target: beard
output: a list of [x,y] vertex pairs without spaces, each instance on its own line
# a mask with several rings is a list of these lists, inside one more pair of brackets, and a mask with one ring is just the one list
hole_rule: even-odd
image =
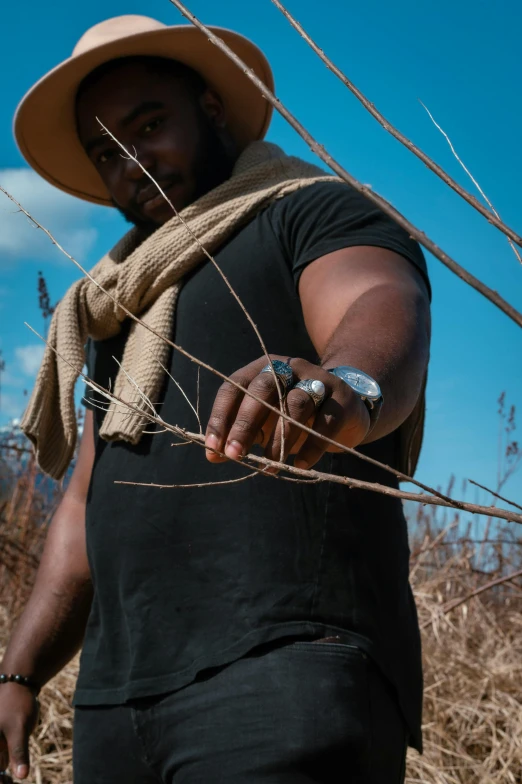
[[[195,187],[189,203],[194,202],[230,177],[235,160],[235,158],[207,116],[201,110],[200,141],[196,152],[194,168],[192,173]],[[126,221],[137,228],[147,236],[159,228],[160,224],[140,216],[133,210],[129,208],[123,208],[112,199],[113,205]],[[144,184],[150,184],[150,178],[144,175],[145,179]]]

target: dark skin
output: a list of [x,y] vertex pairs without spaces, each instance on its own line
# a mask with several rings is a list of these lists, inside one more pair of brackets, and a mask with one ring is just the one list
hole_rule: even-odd
[[106,186],[115,205],[127,219],[150,232],[173,217],[172,209],[158,193],[157,189],[136,163],[125,158],[117,144],[101,130],[97,117],[138,160],[162,188],[178,212],[229,177],[237,154],[233,143],[226,130],[223,106],[217,95],[210,89],[197,98],[186,86],[183,80],[151,70],[142,64],[123,66],[108,74],[80,95],[77,105],[77,126],[83,146]]
[[[313,425],[316,431],[351,447],[380,438],[397,428],[414,408],[428,362],[430,324],[428,295],[422,277],[410,262],[386,249],[356,246],[331,253],[310,263],[300,278],[299,294],[307,331],[322,361],[316,366],[301,358],[291,358],[295,379],[322,379],[327,396],[317,415],[310,397],[298,389],[287,395],[289,414],[300,422]],[[134,64],[109,73],[82,95],[77,107],[79,136],[117,206],[124,215],[149,233],[173,217],[169,206],[154,197],[157,192],[134,162],[123,159],[117,146],[101,135],[96,115],[139,160],[166,191],[178,211],[229,177],[237,152],[226,126],[226,113],[218,96],[209,89],[195,99],[179,79],[161,78]],[[1,665],[1,672],[20,672],[43,684],[59,671],[80,647],[90,608],[92,589],[85,542],[85,506],[94,457],[93,412],[87,412],[79,457],[71,481],[51,524],[34,591],[13,634]],[[218,463],[225,459],[211,450],[225,451],[230,458],[246,454],[255,442],[261,442],[268,457],[279,459],[280,431],[276,416],[226,382],[219,389],[207,427],[207,460]],[[0,686],[0,770],[9,763],[19,779],[27,777],[29,768],[28,740],[37,718],[37,705],[29,690],[15,684]],[[324,369],[345,364],[360,368],[379,382],[385,401],[377,425],[368,438],[369,416],[363,401],[343,382]],[[317,438],[303,435],[297,426],[285,425],[285,453],[295,453],[294,464],[305,467],[313,466],[325,451],[336,451]],[[234,373],[233,379],[276,407],[279,399],[272,375],[259,373],[267,359],[262,355]],[[285,345],[279,354],[271,357],[286,360]],[[150,200],[140,203],[140,192]],[[150,109],[152,100],[162,108]]]

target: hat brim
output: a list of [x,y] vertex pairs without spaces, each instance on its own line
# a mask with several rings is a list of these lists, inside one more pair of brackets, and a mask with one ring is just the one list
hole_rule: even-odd
[[[88,74],[101,64],[121,57],[139,55],[157,56],[177,60],[196,70],[221,97],[226,111],[227,125],[240,149],[253,141],[263,138],[270,123],[272,107],[246,75],[196,28],[190,25],[178,25],[131,35],[96,47],[69,59],[56,67],[34,85],[21,102],[14,117],[14,134],[21,152],[32,168],[53,185],[79,198],[102,205],[113,206],[108,192],[95,168],[83,149],[76,130],[75,101],[78,86]],[[213,31],[240,57],[269,88],[273,91],[273,76],[268,62],[263,54],[252,42],[235,32],[212,26]]]

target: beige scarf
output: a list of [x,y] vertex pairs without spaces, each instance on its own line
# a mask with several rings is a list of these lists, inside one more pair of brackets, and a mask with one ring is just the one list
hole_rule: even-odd
[[[95,340],[105,340],[118,334],[127,314],[86,277],[73,284],[60,303],[53,317],[43,359],[29,404],[20,427],[34,444],[39,466],[57,480],[63,476],[73,456],[77,437],[77,427],[74,402],[74,386],[85,361],[84,347],[88,336]],[[183,277],[206,258],[201,248],[183,223],[176,216],[144,240],[136,228],[130,230],[110,252],[101,259],[91,272],[92,277],[122,305],[161,335],[172,339],[176,303]],[[238,229],[272,201],[318,181],[339,181],[337,177],[328,176],[320,169],[297,158],[286,156],[277,146],[264,142],[254,142],[241,154],[229,179],[182,211],[181,216],[206,250],[212,254]],[[135,386],[153,403],[157,403],[164,375],[161,365],[167,365],[170,347],[145,327],[133,322],[112,393],[144,412],[146,405]],[[111,404],[100,431],[100,436],[106,440],[123,440],[136,445],[148,420],[142,416],[129,414],[121,405]]]

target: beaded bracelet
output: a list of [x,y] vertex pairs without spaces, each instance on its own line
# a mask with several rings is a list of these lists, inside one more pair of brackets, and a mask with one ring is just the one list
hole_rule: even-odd
[[30,689],[37,696],[40,690],[40,686],[37,683],[22,675],[18,674],[9,674],[2,673],[0,676],[0,684],[11,682],[24,686]]

